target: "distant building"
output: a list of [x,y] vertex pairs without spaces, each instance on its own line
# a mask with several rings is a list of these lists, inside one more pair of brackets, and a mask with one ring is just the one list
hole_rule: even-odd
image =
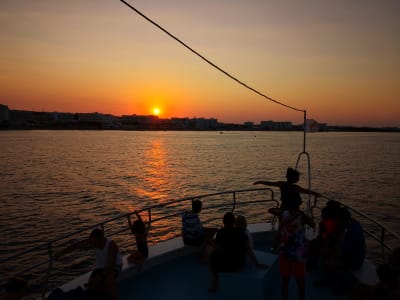
[[254,127],[254,123],[249,121],[244,123],[244,128],[249,129],[253,129]]
[[118,123],[118,118],[112,115],[108,114],[103,114],[95,112],[93,113],[79,113],[75,114],[74,118],[78,121],[80,127],[85,127],[103,129],[107,129],[116,128]]
[[190,119],[188,118],[171,118],[171,122],[170,122],[172,127],[176,129],[185,129],[189,128],[190,123]]
[[78,118],[75,118],[76,114],[72,113],[64,113],[54,112],[53,115],[55,121],[59,123],[68,123],[73,122]]
[[159,119],[157,116],[152,115],[148,115],[142,116],[144,115],[138,115],[135,114],[131,115],[123,115],[120,119],[123,124],[138,125],[149,125],[157,123]]
[[9,113],[10,126],[21,127],[29,127],[33,126],[33,112],[31,111],[14,110],[10,110]]
[[214,130],[217,128],[218,120],[214,118],[207,119],[205,118],[195,118],[191,120],[193,120],[195,125],[195,129],[202,130]]
[[9,110],[8,106],[0,104],[0,124],[5,123],[9,121]]
[[267,130],[291,130],[292,128],[293,127],[291,122],[275,122],[270,120],[268,121],[261,121],[260,124],[260,129]]

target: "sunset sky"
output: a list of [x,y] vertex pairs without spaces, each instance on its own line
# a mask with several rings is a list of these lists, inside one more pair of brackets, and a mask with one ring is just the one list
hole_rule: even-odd
[[[274,104],[246,89],[214,69],[117,0],[33,0],[0,0],[0,103],[15,109],[68,112],[97,112],[117,115],[130,114],[152,114],[155,108],[160,108],[160,118],[181,117],[213,117],[222,122],[241,122],[266,120],[302,122],[303,114]],[[129,0],[131,4],[209,59],[239,79],[263,93],[288,105],[307,110],[309,118],[332,125],[379,126],[400,126],[400,1],[396,0],[203,0]]]

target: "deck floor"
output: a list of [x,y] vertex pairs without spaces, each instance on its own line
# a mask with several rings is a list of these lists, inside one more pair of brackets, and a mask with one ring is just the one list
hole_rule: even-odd
[[[235,278],[235,276],[221,276],[220,289],[217,293],[211,295],[208,291],[211,278],[207,265],[201,262],[197,254],[191,254],[155,267],[129,279],[120,282],[118,294],[118,299],[124,300],[133,299],[168,299],[181,300],[227,299],[281,299],[280,290],[280,279],[277,265],[272,266],[270,271],[268,282],[260,282],[264,291],[262,297],[253,289],[246,284],[241,277]],[[306,283],[306,299],[315,300],[338,300],[345,299],[345,296],[334,296],[328,288],[314,288],[311,283],[316,280],[316,275],[308,272]],[[296,286],[294,280],[291,279],[289,295],[289,299],[297,299]]]

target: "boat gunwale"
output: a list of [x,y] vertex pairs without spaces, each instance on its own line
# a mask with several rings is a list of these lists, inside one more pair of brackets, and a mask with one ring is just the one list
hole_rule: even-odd
[[[213,209],[223,207],[231,207],[231,211],[234,211],[237,205],[247,205],[257,203],[264,203],[273,202],[277,208],[279,205],[279,201],[274,198],[274,191],[269,188],[253,188],[251,189],[242,189],[211,193],[177,199],[158,204],[140,209],[138,212],[142,212],[147,211],[148,215],[148,226],[158,221],[180,215],[182,212],[175,212],[155,219],[151,219],[151,211],[157,208],[168,207],[172,205],[186,201],[192,201],[196,199],[203,199],[208,197],[231,194],[233,200],[226,203],[204,207],[204,210]],[[34,251],[47,249],[49,258],[46,260],[24,269],[16,273],[15,276],[18,276],[40,266],[48,264],[47,271],[50,278],[51,269],[54,260],[52,252],[52,244],[70,238],[70,237],[91,229],[100,227],[104,230],[104,225],[116,220],[130,216],[136,212],[130,212],[128,213],[124,213],[95,224],[86,227],[73,232],[51,240],[41,245],[20,252],[0,261],[2,263],[9,261],[15,258]],[[380,243],[382,250],[382,256],[385,261],[383,246],[390,251],[392,249],[384,243],[386,243],[385,236],[391,234],[398,240],[400,241],[400,236],[379,222],[365,214],[338,201],[342,205],[359,215],[365,218],[381,228],[382,233],[380,238],[365,230],[366,233]],[[237,201],[236,194],[240,193],[255,192],[258,191],[265,191],[270,192],[271,199],[243,201]],[[320,208],[318,200],[323,199],[327,201],[333,200],[323,196],[319,198],[314,197],[313,205],[309,205],[310,209],[309,213],[314,218],[313,213],[313,209]],[[108,236],[112,236],[129,230],[128,226],[125,228],[106,235]],[[273,230],[276,219],[276,217],[270,220]],[[311,204],[311,199],[309,199],[307,204]],[[46,280],[48,283],[49,277]]]

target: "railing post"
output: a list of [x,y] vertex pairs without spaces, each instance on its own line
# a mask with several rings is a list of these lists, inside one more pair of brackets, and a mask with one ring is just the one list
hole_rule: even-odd
[[50,278],[52,267],[53,262],[52,247],[51,243],[48,243],[47,248],[48,246],[49,264],[47,271],[46,278],[42,291],[42,295],[41,295],[42,300],[46,299],[45,298],[48,287],[48,283]]
[[385,228],[383,227],[381,227],[381,237],[380,241],[381,251],[381,255],[383,259],[384,262],[386,262],[385,251],[384,247],[385,241]]
[[151,224],[152,220],[151,209],[149,206],[148,211],[148,221],[147,232],[148,234]]
[[236,205],[236,194],[237,193],[233,192],[233,202],[232,213],[235,209]]

